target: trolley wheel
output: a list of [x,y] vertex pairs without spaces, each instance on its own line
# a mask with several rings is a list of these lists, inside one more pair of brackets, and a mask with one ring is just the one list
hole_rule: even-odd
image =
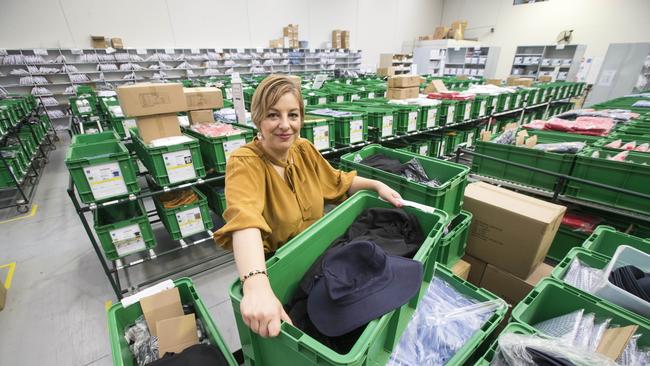
[[33,185],[36,183],[37,179],[37,177],[36,176],[32,176],[33,177],[30,177],[29,182],[32,186]]
[[17,207],[17,211],[22,214],[27,213],[29,210],[29,205],[21,205]]

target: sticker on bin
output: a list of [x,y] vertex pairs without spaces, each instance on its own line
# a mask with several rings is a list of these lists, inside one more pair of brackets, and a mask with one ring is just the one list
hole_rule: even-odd
[[421,145],[419,148],[419,154],[422,155],[428,156],[428,145]]
[[375,97],[375,93],[373,92],[369,92],[368,95],[368,99],[374,99]]
[[486,113],[486,101],[481,101],[480,105],[479,114],[480,116],[484,116]]
[[521,99],[521,95],[517,95],[515,104],[515,108],[519,108],[520,107]]
[[137,224],[133,224],[128,226],[110,231],[111,240],[116,249],[117,253],[120,257],[146,249],[145,241],[142,236],[140,226]]
[[176,213],[176,218],[179,225],[180,231],[182,237],[186,237],[197,233],[205,230],[199,206],[193,208]]
[[350,143],[355,143],[364,141],[363,140],[363,120],[353,120],[351,121],[350,122]]
[[97,200],[126,194],[128,193],[127,188],[122,175],[118,162],[111,162],[113,163],[108,163],[90,166],[84,168],[84,173],[89,184],[94,198]]
[[492,103],[492,107],[495,111],[496,110],[498,101],[497,97],[494,97]]
[[382,137],[392,136],[393,132],[393,117],[394,116],[391,115],[387,116],[383,116],[382,121]]
[[360,98],[361,97],[357,94],[352,94],[351,97],[351,101],[359,100]]
[[163,158],[169,179],[170,183],[180,182],[196,178],[196,173],[194,167],[191,153],[189,149],[171,152],[163,154]]
[[507,109],[505,110],[509,109],[509,104],[510,96],[507,96],[505,99],[504,105],[504,109]]
[[321,150],[330,149],[329,130],[329,126],[325,125],[326,126],[318,126],[313,128],[314,142],[315,147],[320,151]]
[[466,147],[472,147],[474,138],[474,132],[469,132],[467,136],[466,145]]
[[417,129],[417,119],[418,113],[416,112],[409,112],[408,117],[408,124],[407,131],[409,132],[416,131]]
[[318,99],[318,103],[319,105],[324,104],[328,103],[327,102],[327,101],[326,97],[319,97]]
[[110,114],[114,117],[124,117],[123,111],[122,110],[120,106],[110,106],[108,109]]
[[449,123],[453,123],[454,119],[455,106],[449,106],[447,110],[447,114],[446,123],[451,124]]
[[426,127],[428,128],[435,127],[436,122],[437,110],[436,108],[433,108],[427,111],[427,123]]
[[246,143],[245,139],[239,139],[237,140],[227,141],[223,142],[223,148],[226,161],[228,161],[229,158],[232,153],[233,152],[238,148],[245,145]]
[[133,128],[137,127],[135,119],[124,119],[122,122],[123,127],[126,135],[126,137],[130,137],[130,129]]
[[339,103],[343,102],[344,100],[344,96],[336,96],[336,102]]
[[464,119],[465,120],[466,120],[470,119],[471,113],[471,103],[468,102],[465,106]]
[[445,139],[441,141],[441,146],[440,155],[445,155],[446,145]]

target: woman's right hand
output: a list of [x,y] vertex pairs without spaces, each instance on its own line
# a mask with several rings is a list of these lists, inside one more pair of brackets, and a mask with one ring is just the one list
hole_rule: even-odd
[[244,323],[254,332],[263,337],[275,337],[279,334],[281,321],[292,324],[291,320],[284,310],[282,305],[273,292],[267,277],[263,275],[257,275],[247,279],[244,283],[243,290],[243,297],[240,305],[240,309]]

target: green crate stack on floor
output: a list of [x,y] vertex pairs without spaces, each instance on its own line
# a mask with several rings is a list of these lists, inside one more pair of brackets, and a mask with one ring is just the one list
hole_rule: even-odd
[[4,164],[0,164],[0,188],[14,187],[15,185],[12,175],[20,184],[25,176],[27,169],[23,150],[18,146],[10,146],[8,147],[0,148],[0,154],[2,154],[7,166]]
[[459,214],[452,218],[447,228],[448,232],[442,237],[440,244],[436,261],[444,265],[448,268],[451,268],[464,256],[469,234],[469,230],[472,219],[472,214],[467,211],[461,210]]
[[[113,365],[120,366],[132,366],[137,365],[135,357],[131,351],[127,340],[124,336],[125,329],[135,324],[137,318],[143,316],[143,312],[139,302],[125,308],[120,301],[109,308],[107,313],[108,323],[109,339],[111,346],[112,359]],[[221,334],[219,332],[208,310],[208,308],[201,299],[192,281],[188,278],[181,278],[174,281],[174,287],[176,287],[180,296],[181,304],[190,306],[194,309],[196,319],[201,321],[206,332],[207,338],[210,344],[214,346],[223,354],[228,366],[236,366],[238,365]]]
[[[359,175],[368,178],[380,180],[399,192],[403,198],[443,210],[454,216],[460,213],[460,208],[462,204],[464,190],[467,183],[468,168],[462,165],[418,155],[411,152],[401,151],[383,147],[379,145],[370,145],[356,152],[349,153],[341,157],[340,165],[342,170],[356,170]],[[441,183],[439,187],[433,187],[420,183],[410,181],[403,177],[361,164],[357,162],[359,158],[363,159],[375,154],[381,154],[404,163],[415,158],[421,163],[428,176],[437,180]]]
[[226,207],[226,200],[225,191],[224,187],[215,183],[207,183],[196,186],[205,196],[206,196],[209,208],[219,216],[222,217],[225,211]]
[[349,146],[367,141],[368,135],[368,123],[366,114],[362,113],[341,111],[346,113],[341,115],[335,116],[330,115],[327,111],[322,111],[320,106],[315,109],[307,109],[306,113],[314,116],[331,118],[334,120],[335,132],[335,144],[342,146]]
[[115,199],[138,193],[140,189],[137,180],[135,164],[126,148],[112,131],[90,135],[78,135],[73,137],[71,145],[66,155],[65,162],[82,202],[87,204]]
[[205,165],[205,169],[211,172],[221,173],[225,173],[226,169],[226,165],[231,153],[240,147],[253,140],[255,134],[253,129],[238,124],[235,128],[241,131],[239,134],[235,134],[216,137],[206,136],[189,128],[183,130],[185,134],[197,140],[200,150],[202,159]]
[[307,139],[312,142],[318,151],[328,151],[335,147],[335,129],[334,120],[330,118],[316,116],[306,115],[304,117],[304,123],[300,132],[300,136]]
[[324,105],[328,103],[328,94],[319,90],[307,90],[303,89],[302,92],[303,98],[306,106]]
[[195,187],[190,187],[191,191],[197,196],[197,200],[191,203],[181,205],[170,208],[165,206],[163,200],[163,195],[154,196],[154,203],[159,217],[173,240],[177,240],[213,229],[213,224],[209,209],[207,197],[201,191]]

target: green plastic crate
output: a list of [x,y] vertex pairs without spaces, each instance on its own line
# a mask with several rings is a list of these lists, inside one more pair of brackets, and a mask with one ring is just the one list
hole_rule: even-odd
[[420,105],[420,112],[418,118],[418,125],[420,130],[427,130],[439,126],[439,105]]
[[578,247],[582,246],[583,242],[589,237],[589,235],[580,231],[571,229],[571,228],[564,225],[560,225],[547,254],[547,257],[557,262],[560,262],[572,248]]
[[[422,156],[412,153],[390,149],[377,145],[370,145],[356,152],[349,153],[341,157],[340,165],[343,170],[356,170],[360,176],[380,180],[399,192],[404,199],[413,201],[443,210],[451,215],[459,214],[463,199],[469,168],[459,164]],[[419,160],[428,176],[436,179],[443,184],[438,187],[431,187],[423,184],[410,181],[403,177],[395,174],[382,171],[378,169],[355,162],[355,157],[357,153],[362,159],[378,153],[390,158],[397,159],[403,163],[415,158]]]
[[531,325],[556,317],[564,315],[583,308],[586,313],[594,313],[597,319],[603,319],[610,318],[612,325],[626,326],[635,324],[639,326],[638,333],[644,333],[638,340],[639,347],[650,346],[650,320],[640,315],[635,314],[592,295],[569,286],[553,278],[544,278],[512,311],[512,319],[518,322]]
[[617,231],[612,227],[602,225],[597,227],[595,231],[584,242],[582,246],[584,248],[608,257],[612,257],[620,245],[627,245],[635,248],[648,254],[650,254],[650,238],[644,239]]
[[141,190],[137,182],[136,169],[127,149],[124,145],[116,141],[105,142],[85,145],[72,145],[66,155],[65,163],[69,170],[74,184],[78,191],[82,203],[100,202],[137,193]]
[[419,141],[412,144],[408,146],[408,148],[404,150],[408,151],[424,156],[431,156],[431,141],[426,140],[424,141]]
[[184,129],[184,133],[198,140],[202,158],[207,169],[219,173],[225,173],[227,160],[233,151],[249,142],[253,140],[254,134],[253,130],[249,128],[241,126],[235,127],[242,132],[239,134],[231,135],[227,136],[213,137],[206,136],[190,129]]
[[365,113],[367,120],[369,132],[368,131],[369,138],[375,141],[380,141],[395,136],[396,132],[396,124],[394,123],[400,112],[386,105],[383,105],[379,103],[369,103],[340,103],[337,105],[326,105],[326,107],[338,110],[360,113]]
[[[107,313],[109,337],[111,349],[113,365],[118,366],[133,366],[137,365],[134,355],[130,351],[126,340],[124,336],[124,332],[127,327],[134,325],[137,318],[143,315],[139,301],[125,309],[119,301],[109,308]],[[238,364],[229,350],[223,338],[219,332],[207,308],[199,296],[192,282],[189,278],[181,278],[174,281],[175,287],[178,289],[182,304],[187,305],[193,305],[196,318],[201,320],[206,331],[210,344],[218,348],[223,354],[229,366],[237,366]]]
[[502,112],[506,111],[510,109],[510,101],[512,98],[512,94],[510,93],[503,93],[501,94],[500,94],[496,97],[497,101],[497,107],[496,112]]
[[445,137],[436,136],[432,136],[431,139],[431,145],[430,152],[429,156],[434,157],[438,157],[444,155],[446,147],[446,142],[444,138]]
[[226,199],[224,187],[211,183],[213,184],[203,184],[197,186],[200,191],[207,197],[208,205],[218,216],[222,217],[225,211],[226,207]]
[[446,145],[445,146],[444,155],[449,155],[454,154],[458,146],[466,141],[466,134],[464,130],[457,129],[453,130],[448,130],[445,134]]
[[178,184],[204,177],[206,172],[201,155],[200,145],[197,139],[190,137],[192,141],[170,146],[154,147],[150,147],[146,146],[140,137],[136,129],[131,129],[132,140],[134,149],[138,157],[146,168],[156,184],[160,186],[166,186]]
[[4,163],[0,163],[0,188],[16,187],[16,185],[11,175],[12,172],[14,177],[20,185],[25,175],[25,173],[20,163],[18,158],[11,159],[5,158],[6,163],[9,167],[9,171],[6,167]]
[[[368,137],[368,126],[367,117],[362,113],[356,113],[350,112],[350,115],[339,117],[334,117],[335,133],[335,141],[337,145],[347,146],[365,142]],[[312,110],[307,113],[309,114],[321,117],[329,117],[331,116],[319,114],[317,110]]]
[[110,260],[116,260],[134,253],[153,248],[156,244],[151,225],[148,219],[147,212],[139,199],[104,207],[100,207],[93,212],[95,231],[106,256]]
[[[615,154],[603,149],[587,148],[577,155],[576,161],[571,176],[641,193],[650,194],[650,154],[635,152],[630,152],[628,158],[623,162],[608,160],[604,156]],[[565,193],[567,196],[639,212],[646,214],[650,211],[650,200],[611,190],[597,187],[575,181],[568,181]],[[597,150],[601,158],[593,158],[592,154]]]
[[[425,281],[419,293],[407,304],[369,323],[357,342],[347,354],[341,355],[324,346],[293,326],[283,323],[278,338],[263,338],[256,335],[243,324],[239,307],[241,300],[241,284],[238,279],[231,287],[230,293],[245,360],[247,365],[364,365],[385,364],[414,311],[418,300],[425,292],[428,280],[434,276],[442,278],[460,291],[483,301],[494,299],[493,295],[470,284],[452,275],[450,271],[430,260],[435,241],[439,240],[443,226],[447,219],[441,211],[431,214],[407,207],[407,211],[416,215],[427,235],[427,239],[415,256],[414,259],[425,263]],[[371,207],[391,207],[388,203],[378,199],[374,193],[364,191],[356,194],[278,250],[274,256],[266,262],[273,291],[282,303],[286,303],[291,297],[303,275],[313,262],[326,250],[330,243],[345,232],[347,228],[364,209]],[[479,342],[490,333],[503,315],[504,311],[494,315],[490,320],[457,355],[452,364],[460,364],[475,344]]]
[[491,97],[486,95],[476,95],[474,101],[472,105],[471,114],[471,119],[475,119],[489,115],[489,109],[491,101]]
[[34,156],[37,150],[39,145],[30,131],[26,131],[16,134],[19,138],[20,142],[23,147],[23,150],[30,158]]
[[313,90],[305,93],[303,91],[303,98],[305,102],[305,106],[309,105],[307,106],[323,105],[328,103],[328,100],[327,93],[320,92],[318,91]]
[[71,141],[71,145],[77,146],[108,142],[118,142],[120,139],[118,135],[113,131],[106,131],[101,133],[93,134],[86,134],[74,135]]
[[461,121],[456,120],[456,114],[457,116],[456,110],[460,108],[458,105],[458,101],[452,100],[441,100],[441,104],[439,107],[439,125],[448,125],[456,123]]
[[159,217],[173,240],[178,240],[213,228],[213,224],[208,205],[207,197],[199,190],[192,186],[193,191],[199,198],[197,202],[172,208],[165,208],[161,202],[158,196],[154,196],[154,203]]
[[300,136],[307,139],[312,142],[318,151],[326,151],[332,149],[335,145],[335,131],[334,122],[332,118],[318,117],[309,115],[305,115],[303,125],[300,132]]
[[436,261],[441,263],[450,268],[457,263],[460,258],[465,254],[465,250],[469,233],[469,229],[473,215],[470,212],[462,210],[457,216],[452,219],[448,227],[448,233],[442,237]]
[[[580,260],[583,263],[592,268],[603,269],[609,264],[611,257],[606,256],[580,247],[577,247],[570,250],[567,254],[554,268],[551,274],[551,277],[559,281],[565,282],[563,281],[568,271],[572,261],[576,258]],[[569,286],[571,285],[565,284]]]
[[461,108],[459,109],[460,115],[458,118],[462,121],[467,121],[472,119],[472,112],[474,101],[472,100],[467,100],[463,101],[460,101]]
[[109,117],[108,121],[111,127],[122,139],[131,137],[130,130],[137,127],[135,118],[127,118],[113,117]]

